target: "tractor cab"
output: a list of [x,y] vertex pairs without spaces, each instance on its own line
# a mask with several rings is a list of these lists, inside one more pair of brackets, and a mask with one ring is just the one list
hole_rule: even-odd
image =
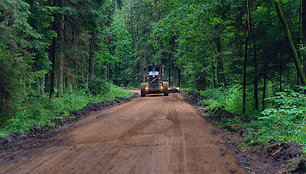
[[167,67],[163,66],[145,66],[144,69],[145,72],[147,77],[147,82],[145,83],[141,83],[141,95],[143,98],[146,94],[155,93],[164,93],[165,96],[168,96],[168,90],[169,84],[170,83],[166,82],[165,69]]
[[145,69],[145,71],[147,75],[147,80],[149,87],[149,89],[158,89],[160,83],[166,79],[164,79],[165,77],[165,73],[164,75],[165,67],[163,66],[146,66]]

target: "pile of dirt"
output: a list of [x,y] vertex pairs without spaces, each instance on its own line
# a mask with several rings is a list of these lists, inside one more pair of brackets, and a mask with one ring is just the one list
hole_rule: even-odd
[[25,136],[19,132],[14,133],[5,138],[0,138],[0,161],[7,159],[15,153],[22,149],[31,149],[35,147],[42,146],[47,143],[49,138],[60,132],[64,128],[68,127],[75,122],[84,117],[95,111],[100,111],[114,107],[132,100],[134,98],[138,97],[138,93],[133,93],[133,96],[129,98],[116,98],[115,100],[96,103],[90,103],[88,104],[80,110],[76,111],[69,111],[70,115],[62,119],[52,119],[51,121],[54,125],[52,126],[48,125],[42,126],[35,124],[29,127],[29,130]]
[[241,136],[238,134],[230,132],[225,129],[224,130],[223,134],[229,144],[235,149],[235,153],[236,157],[240,160],[249,171],[253,173],[268,173],[266,174],[275,173],[287,173],[300,174],[304,174],[306,170],[305,167],[305,163],[306,161],[302,151],[302,146],[293,141],[286,143],[277,143],[258,149],[241,150],[238,145],[241,144]]
[[[276,142],[272,140],[270,142],[271,145],[268,145],[268,147],[263,147],[256,151],[246,151],[242,152],[238,147],[243,136],[247,135],[249,132],[242,127],[224,126],[221,128],[227,131],[226,135],[230,135],[228,141],[232,146],[235,150],[237,158],[244,164],[246,168],[250,168],[250,171],[260,173],[275,173],[279,172],[281,173],[285,172],[292,173],[304,173],[306,171],[305,166],[305,157],[303,157],[302,146],[293,141],[286,143],[280,142]],[[216,125],[228,122],[226,121],[231,118],[240,116],[239,115],[231,113],[225,110],[223,106],[217,107],[211,110],[209,114],[205,118],[212,123]],[[248,116],[240,117],[241,121],[245,123],[249,122],[255,119]],[[249,145],[253,146],[257,146],[259,142],[255,142]]]
[[[241,127],[237,127],[225,126],[222,127],[218,126],[224,137],[234,150],[237,158],[244,164],[245,168],[254,173],[293,173],[297,174],[302,173],[304,174],[306,170],[305,167],[305,157],[302,151],[302,146],[293,141],[287,143],[277,142],[271,141],[271,145],[267,147],[263,147],[254,151],[248,150],[248,151],[239,149],[239,145],[241,144],[242,136],[248,135],[248,131]],[[227,122],[231,118],[240,116],[239,115],[231,113],[225,110],[224,106],[220,106],[209,110],[210,109],[204,108],[209,105],[202,104],[201,106],[197,105],[199,100],[208,99],[205,97],[200,95],[200,93],[195,92],[191,91],[187,91],[181,94],[185,97],[185,101],[194,106],[203,116],[207,120],[212,124],[216,126]],[[245,123],[257,118],[252,118],[247,116],[245,117],[241,117],[241,121]],[[256,146],[256,143],[251,145]]]
[[295,157],[299,156],[303,154],[302,150],[302,146],[299,144],[298,144],[293,141],[286,143],[276,143],[271,145],[267,150],[268,154],[275,160],[287,160],[292,158]]
[[306,166],[305,168],[306,161],[305,156],[303,156],[302,146],[293,141],[291,141],[287,143],[275,143],[269,146],[266,151],[267,151],[268,158],[272,159],[273,160],[278,163],[285,164],[286,164],[286,168],[288,172],[293,173],[304,173],[306,170]]

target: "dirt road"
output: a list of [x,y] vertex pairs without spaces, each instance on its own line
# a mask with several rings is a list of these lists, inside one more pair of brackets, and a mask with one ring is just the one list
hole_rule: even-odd
[[183,101],[183,97],[178,94],[171,94],[167,97],[154,95],[143,98],[136,98],[130,102],[111,109],[93,114],[81,120],[52,139],[52,144],[34,150],[29,154],[11,160],[0,166],[0,174],[35,173],[98,173],[121,174],[127,173],[144,174],[166,174],[171,173],[176,174],[183,173],[200,174],[227,173],[247,173],[239,163],[235,157],[231,149],[218,134],[216,129],[204,120],[193,107]]

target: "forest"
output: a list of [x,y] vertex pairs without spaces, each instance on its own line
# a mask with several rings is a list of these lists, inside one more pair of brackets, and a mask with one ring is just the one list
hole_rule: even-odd
[[[140,83],[146,80],[143,66],[148,65],[164,65],[168,67],[169,80],[170,86],[178,86],[184,91],[196,91],[206,98],[196,102],[200,105],[206,105],[212,111],[218,106],[237,116],[228,120],[223,126],[230,125],[239,129],[245,129],[250,132],[244,139],[245,145],[263,145],[271,141],[284,142],[294,141],[302,145],[305,153],[306,81],[306,0],[289,1],[285,0],[212,0],[6,0],[0,3],[0,136],[4,137],[17,131],[26,132],[29,126],[35,124],[41,126],[51,124],[50,120],[54,118],[63,118],[68,115],[68,111],[80,109],[89,103],[102,101],[113,100],[117,97],[131,97],[124,89],[139,89]],[[241,122],[242,118],[250,118],[249,122]]]

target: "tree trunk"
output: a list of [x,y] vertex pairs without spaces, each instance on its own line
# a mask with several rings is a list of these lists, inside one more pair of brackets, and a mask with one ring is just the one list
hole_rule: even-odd
[[[302,0],[302,25],[303,41],[304,46],[306,43],[306,0]],[[306,54],[304,54],[303,59],[303,71],[305,75],[306,73]]]
[[68,77],[66,77],[65,82],[65,91],[72,92],[72,89],[71,82]]
[[[299,58],[301,58],[300,49],[299,47],[301,43],[301,32],[302,34],[301,25],[301,14],[302,6],[302,2],[300,2],[300,5],[298,9],[299,18],[298,19],[298,28],[299,32],[297,40],[298,45],[296,46],[298,47],[297,52]],[[296,71],[297,84],[298,86],[300,81],[299,78],[300,78],[299,75],[298,71]]]
[[178,69],[178,77],[179,79],[178,80],[179,88],[181,88],[181,71],[182,70]]
[[36,93],[40,95],[43,95],[44,93],[44,76],[42,77],[37,78],[37,80],[35,84],[36,86]]
[[[157,5],[158,11],[157,9],[158,15],[158,21],[162,20],[161,19],[160,9],[159,5],[159,1],[157,1]],[[163,48],[163,42],[161,38],[159,38],[159,44],[160,48],[158,49],[162,50]],[[170,81],[169,84],[170,86]]]
[[[244,73],[243,76],[243,114],[245,113],[246,109],[245,110],[246,100],[246,81],[247,67],[246,69],[247,64],[248,48],[248,39],[249,35],[248,37],[249,31],[249,17],[247,14],[246,22],[246,26],[245,43],[245,54],[244,58],[243,73]],[[248,5],[248,0],[246,0],[247,8],[247,9],[249,8]]]
[[[71,28],[68,28],[68,25],[65,25],[64,28],[64,39],[65,43],[64,41],[66,47],[65,48],[66,51],[64,53],[65,59],[63,60],[67,61],[65,62],[72,61],[72,58],[71,53],[68,52],[71,50],[71,41],[69,39],[69,34],[74,32],[71,32]],[[68,74],[72,74],[72,72],[66,72],[64,79],[64,92],[71,92],[70,87],[70,83]],[[69,71],[68,67],[66,70],[67,71]],[[65,67],[69,65],[64,65],[64,67]],[[67,19],[66,22],[68,22]]]
[[105,81],[108,81],[108,64],[106,62],[104,69],[104,75]]
[[120,84],[120,80],[118,79],[120,75],[120,69],[118,63],[115,63],[114,67],[115,66],[114,70],[115,68],[115,72],[113,73],[114,77],[114,80],[113,81],[115,85],[119,86]]
[[111,80],[113,76],[113,72],[110,64],[108,64],[108,81],[112,81]]
[[[50,81],[50,88],[49,99],[50,101],[53,97],[54,91],[55,73],[55,60],[56,48],[55,50],[56,44],[56,39],[57,38],[53,37],[52,42],[49,48],[49,57],[51,60],[52,66],[51,64]],[[56,28],[57,20],[57,15],[54,15],[53,27],[52,25],[52,27],[55,32],[57,32],[57,26]],[[52,5],[55,7],[57,4],[57,0],[54,0]]]
[[[71,87],[72,89],[70,90],[75,90],[76,84],[79,82],[77,81],[81,81],[83,74],[79,73],[80,72],[76,72],[76,78],[73,78],[71,84],[72,84]],[[74,46],[75,45],[77,44],[76,39],[76,29],[73,27],[71,27],[72,32],[71,33],[72,43],[70,47],[71,50]],[[74,64],[72,65],[75,66],[77,68],[79,68],[78,64],[77,66],[77,62],[76,60],[78,56],[74,53],[72,53],[71,52],[70,57],[73,61]]]
[[146,66],[146,56],[148,55],[144,54],[142,65],[144,65],[140,67],[142,74],[142,82],[145,83],[146,79],[146,74],[144,70],[144,66]]
[[287,22],[284,17],[280,7],[278,1],[274,1],[275,7],[276,7],[277,13],[282,24],[284,32],[286,36],[287,41],[289,45],[291,53],[295,63],[296,68],[298,72],[301,82],[305,87],[306,85],[306,79],[302,68],[301,63],[298,56],[297,52],[293,43],[289,28]]
[[264,71],[263,69],[264,73],[264,82],[263,89],[262,104],[262,110],[265,110],[265,106],[266,92],[267,76],[267,48],[266,50],[267,46],[265,42],[264,49]]
[[213,57],[211,58],[212,70],[213,80],[213,84],[214,86],[212,87],[216,88],[216,84],[215,75],[215,67],[213,59]]
[[[58,86],[58,73],[55,73],[54,86],[56,89]],[[55,95],[58,95],[58,93],[55,93]]]
[[218,55],[217,58],[217,75],[218,83],[219,87],[222,83],[225,85],[225,78],[224,73],[223,62],[221,54],[222,49],[221,46],[221,40],[218,36],[218,38],[216,38],[216,43]]
[[171,67],[169,65],[169,86],[171,83]]
[[259,110],[258,93],[258,71],[257,73],[258,69],[257,71],[258,67],[257,62],[256,49],[256,45],[255,41],[253,41],[254,57],[254,67],[255,71],[254,74],[255,72],[254,77],[254,92],[255,108],[257,110]]
[[262,109],[265,110],[265,105],[266,91],[267,77],[267,67],[266,62],[265,60],[264,69],[264,81],[263,92]]
[[63,14],[59,16],[59,20],[58,41],[59,39],[58,47],[59,51],[57,52],[58,58],[58,66],[59,70],[58,77],[58,95],[61,96],[63,94],[64,90],[64,55],[64,21],[65,23]]
[[176,86],[176,68],[174,64],[172,64],[173,69],[172,73],[173,79],[172,78],[173,81],[172,86]]
[[247,62],[247,58],[248,50],[247,52],[248,47],[247,49],[248,45],[248,30],[245,37],[245,54],[243,68],[243,74],[244,72],[243,77],[243,114],[244,114],[246,110],[245,111],[246,99],[246,78],[247,68],[246,70]]
[[91,32],[90,34],[89,45],[89,60],[88,67],[89,77],[89,81],[93,78],[94,74],[94,56],[95,48],[96,36],[95,32]]
[[138,62],[138,65],[139,71],[137,75],[137,79],[138,77],[137,81],[141,83],[143,82],[143,78],[142,80],[143,76],[143,73],[144,75],[143,70],[144,72],[143,67],[144,69],[143,64],[141,58]]
[[254,92],[255,108],[257,110],[259,110],[258,93],[258,72],[257,57],[257,53],[255,36],[252,29],[251,14],[250,9],[248,9],[249,22],[249,26],[250,32],[252,38],[253,48],[254,60],[253,58],[254,70]]
[[279,55],[280,53],[279,60],[279,89],[281,93],[282,91],[282,52],[281,45],[280,43],[279,50]]

